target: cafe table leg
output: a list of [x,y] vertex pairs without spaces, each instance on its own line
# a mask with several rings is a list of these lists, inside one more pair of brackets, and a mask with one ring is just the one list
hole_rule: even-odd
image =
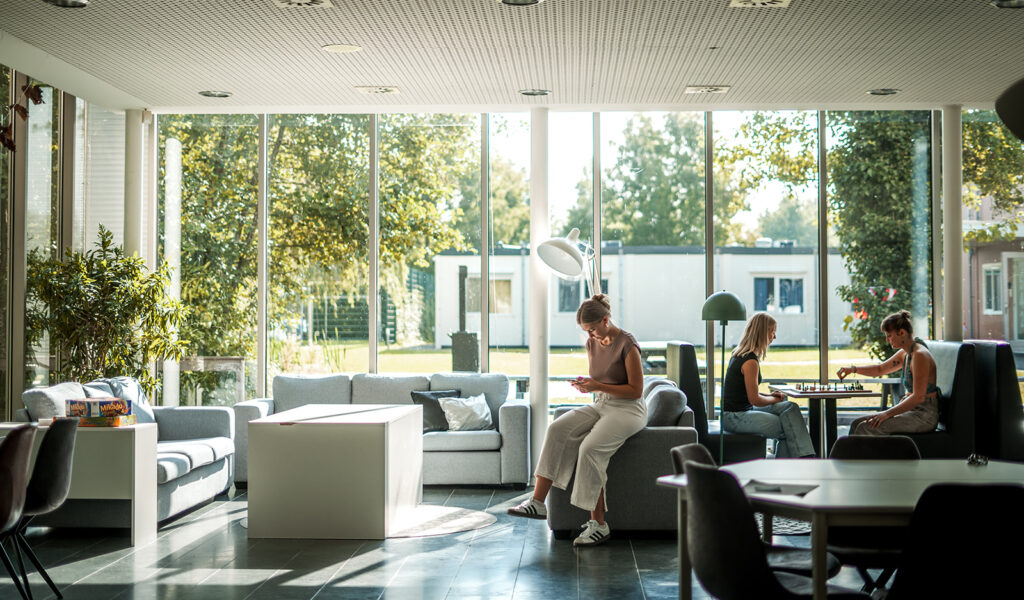
[[692,576],[687,544],[687,493],[685,488],[681,488],[677,491],[679,503],[677,514],[677,530],[678,534],[677,543],[679,570],[679,583],[678,596],[680,600],[690,600],[692,595]]
[[826,596],[827,568],[827,517],[824,513],[815,512],[812,516],[811,539],[812,561],[813,596],[814,600],[825,600]]
[[823,408],[822,399],[813,397],[808,399],[808,408],[809,432],[815,451],[819,457],[826,457],[827,434],[826,433],[826,420]]

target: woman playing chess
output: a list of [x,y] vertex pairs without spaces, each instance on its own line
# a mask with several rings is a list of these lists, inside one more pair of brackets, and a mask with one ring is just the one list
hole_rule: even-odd
[[776,458],[814,457],[814,449],[798,405],[786,399],[785,395],[777,391],[770,394],[759,393],[758,387],[761,380],[759,361],[764,360],[768,347],[775,338],[776,320],[766,313],[760,312],[753,315],[746,325],[740,342],[734,350],[725,374],[723,386],[723,426],[726,431],[737,433],[753,433],[778,440]]
[[840,368],[837,373],[841,380],[851,373],[877,377],[903,369],[903,384],[907,392],[900,402],[885,411],[856,419],[850,426],[851,435],[878,435],[927,432],[935,429],[939,417],[938,402],[939,389],[936,384],[937,369],[934,358],[920,339],[914,338],[910,312],[904,310],[888,316],[882,321],[881,328],[888,342],[896,351],[890,358],[879,364],[867,366],[853,366]]

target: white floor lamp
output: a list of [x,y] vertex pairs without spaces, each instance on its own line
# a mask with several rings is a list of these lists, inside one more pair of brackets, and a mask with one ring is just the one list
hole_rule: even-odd
[[598,284],[594,265],[595,251],[588,243],[579,241],[580,230],[574,227],[566,237],[552,238],[543,242],[538,246],[537,251],[539,258],[560,277],[570,280],[576,280],[586,277],[590,288],[590,295],[596,294],[602,291]]

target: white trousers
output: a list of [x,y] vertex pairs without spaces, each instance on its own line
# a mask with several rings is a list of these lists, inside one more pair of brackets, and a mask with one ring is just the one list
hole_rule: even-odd
[[551,480],[555,488],[566,489],[572,477],[574,468],[576,474],[573,491],[570,498],[571,504],[587,511],[594,511],[607,479],[607,466],[612,456],[627,439],[641,430],[647,423],[646,404],[640,399],[622,399],[599,393],[592,404],[574,409],[556,419],[548,429],[535,474]]

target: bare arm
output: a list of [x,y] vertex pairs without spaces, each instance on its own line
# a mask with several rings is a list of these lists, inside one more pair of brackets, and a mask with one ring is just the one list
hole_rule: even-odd
[[930,364],[929,355],[922,351],[919,351],[912,354],[910,366],[912,373],[921,375],[914,377],[913,390],[908,394],[898,403],[886,411],[890,417],[898,415],[914,409],[924,401],[930,377],[929,378]]
[[874,365],[843,367],[838,370],[837,374],[840,379],[844,379],[848,375],[852,373],[873,377],[876,377],[894,372],[902,368],[902,363],[905,352],[901,348],[885,361]]
[[580,378],[571,384],[582,392],[603,392],[619,398],[636,399],[641,397],[643,390],[643,382],[642,365],[638,348],[632,346],[625,359],[625,366],[627,377],[627,383],[614,385],[599,382],[591,378]]
[[748,401],[751,405],[761,407],[770,405],[784,400],[784,395],[779,392],[774,392],[770,395],[760,393],[758,389],[758,372],[759,364],[757,360],[748,360],[740,367],[744,377],[744,383]]

